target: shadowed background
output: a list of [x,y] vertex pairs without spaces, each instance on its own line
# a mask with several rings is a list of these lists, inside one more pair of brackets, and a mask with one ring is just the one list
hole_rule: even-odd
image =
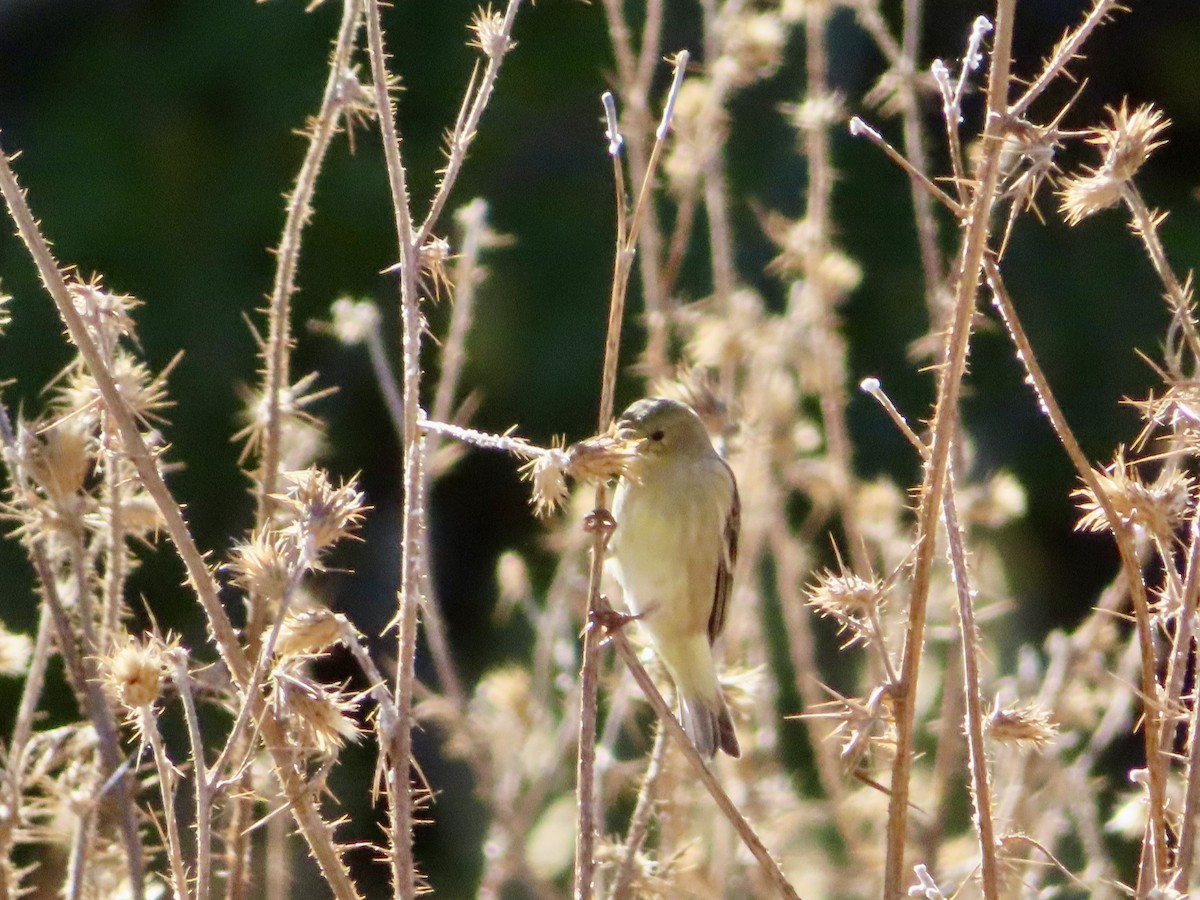
[[[252,509],[231,436],[241,427],[239,389],[255,382],[256,347],[250,326],[271,286],[284,205],[306,144],[295,132],[317,108],[340,9],[332,1],[305,15],[302,2],[11,2],[0,4],[0,147],[22,153],[16,169],[60,261],[145,301],[136,318],[145,355],[156,369],[186,350],[171,378],[170,458],[187,466],[170,477],[202,547],[221,557],[251,523]],[[540,444],[559,433],[578,440],[594,428],[612,252],[613,199],[598,99],[613,68],[601,9],[570,0],[545,0],[518,15],[516,41],[450,206],[485,197],[494,228],[515,240],[489,255],[463,385],[482,399],[475,424],[491,431],[513,425]],[[337,561],[357,574],[327,576],[321,590],[372,636],[392,617],[397,579],[399,452],[364,354],[306,329],[338,296],[375,297],[397,347],[395,277],[380,274],[397,256],[379,137],[372,131],[355,134],[355,154],[339,139],[321,174],[294,298],[297,345],[293,372],[320,371],[319,385],[339,388],[318,410],[329,424],[329,468],[343,476],[358,472],[373,509],[361,543]],[[1115,210],[1069,230],[1055,220],[1053,199],[1043,196],[1046,225],[1026,216],[1016,231],[1005,272],[1043,365],[1090,457],[1103,463],[1138,431],[1137,417],[1120,399],[1142,396],[1156,378],[1133,348],[1156,355],[1168,318],[1150,267]],[[1072,534],[1072,470],[1035,406],[1002,332],[985,330],[976,340],[965,410],[981,472],[1009,467],[1028,489],[1029,515],[1005,534],[1017,609],[1004,623],[1010,648],[1079,619],[1116,569],[1107,538]],[[1140,179],[1150,204],[1172,211],[1162,236],[1178,272],[1200,256],[1200,102],[1195,91],[1195,48],[1200,45],[1200,11],[1192,2],[1159,0],[1120,17],[1091,39],[1088,59],[1075,67],[1089,82],[1063,126],[1080,127],[1100,120],[1104,104],[1155,102],[1175,123]],[[864,269],[864,282],[845,308],[852,378],[877,375],[910,419],[922,418],[933,386],[905,354],[927,325],[907,181],[877,150],[840,132],[835,137],[837,237]],[[438,484],[433,495],[434,569],[455,655],[467,679],[519,651],[529,635],[492,623],[494,559],[503,548],[518,548],[538,566],[547,560],[512,461],[474,451]],[[740,276],[780,307],[784,290],[762,272],[775,252],[758,225],[754,205],[796,215],[802,210],[805,170],[778,106],[799,99],[803,81],[802,41],[794,40],[778,75],[735,96],[729,155]],[[387,43],[403,85],[398,113],[416,215],[422,215],[432,191],[443,131],[451,125],[476,53],[465,46],[472,1],[401,2],[386,13]],[[13,325],[0,343],[0,373],[8,406],[39,410],[41,388],[71,358],[58,319],[17,239],[0,234],[0,280],[13,299]],[[463,767],[438,761],[433,734],[418,735],[418,755],[441,794],[436,825],[419,831],[419,854],[433,886],[445,897],[472,892],[484,822]],[[151,555],[130,586],[163,625],[198,643],[204,634],[200,613],[181,586],[182,568],[169,551]],[[875,49],[843,11],[831,33],[831,77],[851,112],[898,132],[859,100],[883,70]],[[871,401],[856,396],[850,410],[861,474],[889,473],[908,485],[918,476],[914,455]],[[1018,4],[1017,73],[1028,75],[1087,3]],[[30,631],[36,618],[28,566],[16,542],[0,544],[0,614],[11,629]],[[929,2],[924,57],[958,58],[979,4]],[[700,47],[697,9],[669,3],[666,49]],[[358,786],[340,795],[356,819],[345,835],[376,836]],[[700,251],[682,278],[682,300],[700,299],[710,290]],[[633,361],[643,338],[631,317],[623,357]],[[434,335],[444,330],[446,303],[426,309]],[[623,380],[617,406],[640,395],[636,377]],[[363,854],[355,860],[362,878],[382,877]],[[0,699],[1,721],[11,721],[15,691]],[[370,764],[366,752],[351,750],[345,768]],[[1097,161],[1072,150],[1063,166]],[[929,100],[930,135],[942,133]]]

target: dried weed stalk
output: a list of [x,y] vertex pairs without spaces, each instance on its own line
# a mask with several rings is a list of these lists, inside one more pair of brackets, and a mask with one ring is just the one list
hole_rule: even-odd
[[[263,859],[284,870],[295,851],[289,816],[334,897],[358,898],[328,781],[348,744],[368,743],[377,759],[371,798],[387,815],[380,847],[394,896],[410,899],[427,888],[413,841],[421,816],[442,814],[414,754],[413,728],[426,725],[445,755],[465,760],[488,818],[479,894],[594,897],[761,896],[1010,896],[1083,890],[1093,896],[1185,896],[1193,887],[1200,800],[1200,708],[1195,691],[1200,574],[1198,334],[1189,277],[1176,274],[1136,180],[1167,134],[1165,113],[1121,100],[1098,126],[1066,130],[1071,103],[1043,111],[1048,86],[1081,73],[1080,49],[1118,5],[1096,0],[1018,93],[1012,78],[1015,0],[976,20],[957,64],[921,59],[922,0],[904,0],[897,33],[879,0],[701,0],[701,46],[663,60],[668,4],[603,2],[616,67],[603,104],[615,190],[615,250],[595,437],[547,446],[470,427],[474,396],[463,386],[469,334],[484,307],[488,252],[502,245],[479,198],[443,219],[509,52],[520,0],[479,10],[466,26],[476,56],[424,216],[415,215],[377,0],[344,0],[321,102],[287,206],[261,348],[261,375],[238,435],[257,508],[253,526],[220,562],[199,549],[168,483],[168,369],[155,374],[139,357],[134,299],[70,274],[54,259],[7,157],[0,155],[0,191],[77,354],[50,389],[44,413],[16,421],[0,406],[7,489],[2,512],[33,566],[40,612],[34,639],[0,630],[0,678],[21,678],[20,706],[0,759],[0,896],[17,896],[55,868],[65,896],[250,897]],[[623,329],[636,302],[646,336],[637,368],[652,392],[684,399],[699,412],[739,479],[743,522],[733,609],[723,640],[726,697],[746,742],[743,759],[704,762],[670,712],[671,686],[605,573],[608,487],[627,472],[631,449],[611,434]],[[395,221],[400,338],[390,338],[373,302],[340,298],[319,330],[367,352],[404,455],[400,569],[391,652],[311,594],[310,581],[371,513],[358,487],[313,465],[324,437],[316,373],[293,376],[291,304],[321,168],[336,139],[378,125]],[[878,46],[888,68],[866,103],[900,122],[899,150],[860,117],[848,121],[909,176],[929,327],[913,355],[935,361],[936,403],[915,430],[873,377],[860,381],[911,445],[923,475],[911,488],[859,477],[847,414],[851,376],[840,308],[863,274],[838,243],[833,136],[853,102],[830,87],[830,23],[843,5]],[[1146,425],[1103,465],[1087,458],[1057,400],[1003,277],[1009,238],[1052,188],[1069,226],[1123,207],[1168,304],[1160,392],[1134,402]],[[1079,527],[1113,540],[1122,565],[1091,616],[1001,670],[993,626],[1010,596],[993,532],[1025,511],[1022,487],[1008,474],[979,475],[960,410],[983,282],[1039,405],[1079,478]],[[469,444],[518,459],[556,564],[543,590],[515,551],[499,559],[500,616],[524,618],[533,638],[527,655],[468,682],[439,610],[429,563],[429,490]],[[761,214],[783,303],[762,297],[758,272],[741,272],[727,160],[733,101],[804,45],[804,94],[786,108],[807,174],[801,215]],[[162,535],[181,559],[213,645],[189,647],[138,622],[129,584],[142,556],[130,550]],[[1106,749],[1140,729],[1144,756],[1109,817],[1094,788]],[[37,716],[56,654],[80,713],[75,723],[44,729]],[[313,661],[340,647],[355,663],[366,687],[321,681]],[[947,169],[933,172],[923,112],[934,98]],[[454,303],[445,334],[426,342],[425,305],[440,298]],[[850,669],[826,671],[821,618],[832,621]],[[1072,142],[1100,150],[1095,165],[1064,173],[1059,151]],[[1113,834],[1140,848],[1137,877],[1122,885]],[[812,782],[785,760],[798,741],[812,754]],[[245,616],[233,615],[218,593],[225,585],[245,596]],[[970,799],[970,828],[951,822],[957,796]],[[416,679],[418,647],[428,647],[434,679]],[[185,736],[172,744],[166,716],[182,718]]]

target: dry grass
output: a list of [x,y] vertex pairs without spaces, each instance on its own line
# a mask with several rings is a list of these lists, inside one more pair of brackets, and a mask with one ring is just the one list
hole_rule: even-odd
[[[38,582],[36,636],[0,633],[0,672],[24,679],[19,713],[6,735],[0,781],[0,898],[50,883],[65,896],[244,897],[267,860],[277,896],[301,840],[336,898],[358,897],[328,780],[348,743],[367,744],[377,759],[374,782],[361,788],[387,816],[376,850],[397,898],[425,889],[413,831],[441,812],[411,740],[418,722],[469,767],[488,819],[479,895],[655,897],[778,896],[1185,896],[1192,885],[1200,795],[1200,705],[1195,700],[1195,625],[1200,594],[1200,514],[1191,458],[1200,453],[1196,377],[1200,348],[1189,277],[1178,276],[1136,182],[1169,128],[1163,112],[1112,97],[1108,119],[1069,133],[1041,98],[1051,84],[1087,73],[1078,52],[1119,7],[1097,0],[1024,86],[1011,77],[1015,0],[976,21],[959,62],[920,59],[921,2],[907,0],[898,34],[875,0],[702,1],[702,46],[663,48],[664,0],[648,0],[636,18],[617,0],[603,2],[615,63],[613,91],[602,98],[616,203],[612,288],[595,438],[562,448],[469,428],[462,367],[488,251],[499,243],[478,200],[448,216],[451,195],[509,55],[521,0],[480,10],[467,27],[477,56],[428,206],[413,207],[378,0],[345,0],[320,108],[307,125],[308,149],[289,198],[261,345],[261,373],[238,438],[257,507],[254,527],[220,560],[198,548],[167,480],[166,409],[188,407],[139,357],[134,299],[63,274],[7,156],[0,158],[0,191],[77,354],[36,415],[18,420],[0,406],[10,537],[24,545]],[[744,746],[741,760],[703,761],[671,714],[671,687],[634,625],[613,611],[619,591],[606,575],[609,491],[630,451],[610,435],[623,322],[643,313],[646,392],[684,398],[702,415],[738,477],[743,512],[733,609],[723,640],[724,686]],[[394,214],[400,341],[386,339],[379,309],[366,302],[336,302],[326,332],[368,352],[403,450],[402,566],[393,621],[384,634],[365,635],[305,589],[338,543],[356,539],[370,510],[357,486],[315,466],[323,433],[313,375],[291,372],[292,296],[322,163],[336,141],[378,127]],[[1119,206],[1162,285],[1170,322],[1156,366],[1164,384],[1137,405],[1146,424],[1107,464],[1086,457],[1042,369],[1003,276],[1009,235],[1040,202],[1074,225]],[[1079,476],[1079,528],[1107,534],[1120,553],[1121,569],[1076,630],[1024,649],[1015,672],[1000,669],[992,630],[1010,593],[995,545],[996,529],[1024,513],[1023,489],[1010,475],[976,476],[960,412],[973,330],[984,315],[1003,323],[1038,404]],[[914,486],[860,479],[846,414],[853,380],[838,309],[873,261],[851,259],[838,244],[831,135],[844,128],[877,144],[911,183],[930,330],[916,349],[931,366],[937,400],[914,431],[873,378],[862,384],[911,443],[922,477]],[[503,601],[536,635],[527,658],[467,683],[452,653],[430,578],[427,495],[463,443],[509,454],[526,473],[558,560],[549,588],[535,597],[523,559],[506,553],[497,572]],[[804,41],[805,93],[789,110],[808,180],[800,219],[763,214],[787,305],[772,311],[739,270],[725,167],[732,101]],[[211,641],[193,647],[155,629],[131,634],[131,544],[156,539],[182,560]],[[847,6],[890,65],[875,98],[904,136],[895,148],[830,88],[826,50],[830,17]],[[820,793],[804,791],[781,758],[778,675],[767,654],[774,637],[789,652]],[[1096,787],[1105,750],[1137,732],[1145,753],[1110,817]],[[835,691],[818,664],[814,619],[832,619],[856,664],[854,690]],[[58,656],[78,706],[77,722],[43,730],[37,716],[49,664]],[[367,690],[321,681],[312,662],[338,645],[356,662]],[[710,296],[683,303],[680,262],[693,245],[706,246]],[[922,85],[937,88],[947,171],[930,170]],[[423,307],[439,296],[454,302],[446,333],[428,341]],[[1112,834],[1140,848],[1136,877],[1122,885]],[[1062,172],[1057,154],[1068,143],[1097,150],[1094,166]],[[172,747],[159,726],[168,710],[183,716],[187,743]],[[970,790],[971,825],[956,829],[950,811],[963,784]],[[414,666],[422,631],[437,681],[420,684]],[[968,133],[963,100],[983,91],[982,130]],[[246,598],[234,617],[217,594],[227,584]],[[783,635],[768,635],[764,608],[783,610]],[[831,531],[839,535],[834,568],[824,566]],[[788,515],[799,498],[810,512],[802,523]]]

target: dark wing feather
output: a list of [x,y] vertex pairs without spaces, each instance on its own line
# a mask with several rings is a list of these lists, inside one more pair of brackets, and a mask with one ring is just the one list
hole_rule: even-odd
[[708,625],[708,633],[710,644],[714,643],[723,631],[725,625],[728,605],[732,590],[733,575],[737,557],[738,541],[740,526],[740,500],[735,479],[727,464],[722,461],[729,476],[732,493],[732,503],[724,525],[724,538],[725,550],[718,562],[715,581],[713,603]]

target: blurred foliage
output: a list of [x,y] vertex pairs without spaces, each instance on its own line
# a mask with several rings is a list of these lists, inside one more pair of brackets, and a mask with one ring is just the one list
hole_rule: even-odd
[[[103,3],[11,0],[0,6],[0,140],[6,152],[22,151],[16,168],[60,260],[144,300],[138,328],[149,361],[160,368],[181,348],[187,354],[172,376],[171,458],[187,465],[171,477],[202,546],[220,555],[251,520],[245,480],[237,468],[238,389],[254,381],[256,313],[270,289],[283,205],[305,147],[296,133],[318,104],[339,4],[328,2],[306,15],[299,0],[269,3],[119,0]],[[494,226],[515,241],[491,255],[464,382],[482,398],[477,424],[496,431],[517,422],[532,439],[585,435],[593,426],[612,254],[613,200],[598,100],[612,66],[600,7],[569,0],[544,0],[522,10],[511,55],[452,204],[485,196]],[[1087,222],[1072,234],[1052,219],[1019,227],[1005,272],[1047,373],[1088,453],[1102,462],[1137,430],[1135,415],[1119,401],[1143,393],[1154,377],[1132,348],[1154,349],[1167,317],[1148,264],[1115,214]],[[397,528],[398,450],[365,359],[302,327],[342,295],[375,297],[395,325],[394,238],[377,135],[357,132],[353,155],[341,141],[323,171],[301,262],[294,372],[316,369],[339,393],[324,404],[335,472],[361,472],[373,513],[371,547]],[[1107,538],[1071,534],[1070,468],[1037,410],[1002,334],[984,332],[977,340],[966,410],[979,468],[1011,467],[1029,489],[1029,519],[1008,533],[1019,602],[1011,644],[1078,617],[1115,570]],[[907,180],[872,147],[839,134],[834,151],[840,174],[835,213],[844,247],[863,264],[865,280],[845,310],[854,377],[878,374],[909,417],[919,417],[931,398],[932,382],[905,354],[926,327]],[[1195,95],[1195,48],[1200,42],[1200,8],[1188,0],[1135,6],[1091,41],[1087,90],[1064,122],[1068,127],[1096,121],[1105,103],[1154,101],[1175,123],[1143,180],[1149,200],[1173,212],[1163,235],[1179,269],[1200,256],[1200,215],[1192,189],[1200,179],[1200,108]],[[537,556],[538,532],[509,461],[471,453],[434,491],[434,540],[438,590],[457,655],[472,676],[510,653],[491,621],[494,557],[510,545]],[[474,57],[465,45],[473,0],[409,0],[388,11],[389,46],[402,81],[399,121],[418,214],[431,194],[443,130],[451,124]],[[800,211],[805,169],[778,107],[799,95],[804,58],[797,42],[778,76],[736,98],[729,159],[741,275],[779,303],[778,288],[760,274],[773,252],[758,226],[756,208]],[[15,298],[13,327],[0,345],[0,376],[9,404],[37,407],[39,390],[69,358],[61,327],[20,243],[5,229],[0,241],[0,278]],[[439,763],[427,735],[417,752],[445,804],[464,810],[420,833],[421,853],[438,892],[460,896],[474,883],[478,837],[450,833],[471,823],[469,785],[461,766]],[[326,591],[369,633],[391,618],[397,562],[351,550],[343,561],[356,577],[329,576]],[[871,402],[856,398],[850,410],[863,474],[887,472],[910,484],[918,468],[909,448]],[[880,73],[880,59],[845,13],[832,29],[832,78],[851,111],[881,120],[858,101]],[[183,569],[163,553],[139,574],[136,587],[163,626],[202,637],[200,615],[180,587]],[[1029,73],[1085,5],[1082,0],[1020,4],[1017,73]],[[928,4],[925,57],[957,57],[978,4],[937,0]],[[0,593],[9,627],[29,630],[35,613],[24,554],[10,541],[0,546]],[[666,47],[699,46],[696,9],[678,0],[670,4]],[[685,299],[701,298],[709,287],[685,272]],[[626,359],[632,359],[642,340],[635,324],[627,329]],[[436,334],[448,311],[444,304],[428,310]],[[620,400],[639,394],[636,378],[625,378]],[[355,826],[370,834],[367,810],[357,809]],[[930,133],[940,129],[930,102]]]

